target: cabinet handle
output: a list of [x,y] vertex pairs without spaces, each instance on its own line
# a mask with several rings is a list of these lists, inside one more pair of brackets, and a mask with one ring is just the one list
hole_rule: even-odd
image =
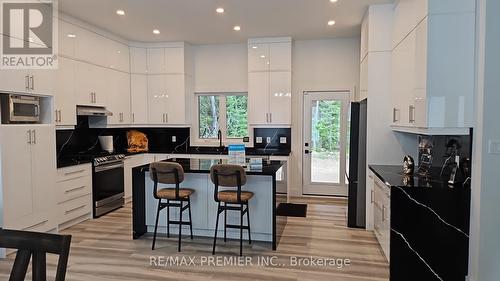
[[135,113],[132,113],[132,123],[135,123]]
[[374,201],[374,190],[371,190],[371,202],[373,205]]
[[63,111],[59,110],[59,122],[62,122],[62,112]]
[[272,123],[272,113],[269,113],[269,123]]
[[385,205],[383,205],[382,208],[382,220],[384,223],[385,219]]
[[410,105],[409,108],[409,121],[410,123],[414,123],[415,121],[415,116],[414,111],[415,113],[415,107],[414,105]]
[[397,108],[393,108],[393,123],[396,123],[398,121],[397,116],[398,109]]
[[266,123],[269,123],[269,113],[266,113]]
[[168,123],[168,113],[165,113],[165,123]]
[[81,186],[67,190],[64,192],[65,194],[80,190],[85,188],[87,186]]
[[165,123],[165,115],[163,112],[162,117],[162,123]]
[[30,88],[29,82],[30,84],[29,79],[29,75],[26,75],[25,78],[25,82],[26,90],[29,90]]
[[69,209],[71,210],[67,210],[66,209],[65,214],[68,214],[76,211],[82,209],[88,205],[86,204],[75,208]]
[[37,143],[36,138],[36,130],[32,130],[33,138],[33,142],[31,143],[36,144]]
[[28,144],[32,144],[32,139],[31,130],[28,130],[27,133],[27,142]]
[[55,121],[56,123],[59,122],[58,117],[58,110],[55,110]]
[[67,176],[80,173],[85,172],[85,170],[83,169],[79,170],[70,172],[65,172],[64,175]]
[[31,84],[31,90],[34,90],[35,85],[34,81],[34,77],[32,74],[30,78]]

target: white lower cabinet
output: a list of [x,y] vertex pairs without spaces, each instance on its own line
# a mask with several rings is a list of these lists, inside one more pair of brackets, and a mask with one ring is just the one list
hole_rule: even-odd
[[132,189],[133,185],[132,176],[132,169],[139,166],[145,165],[151,162],[149,154],[136,154],[138,155],[134,155],[126,157],[124,163],[124,193],[125,201],[128,202],[132,200]]
[[59,229],[60,230],[67,228],[88,219],[92,218],[92,168],[91,163],[57,169],[57,218]]
[[388,262],[390,259],[390,187],[386,186],[377,176],[374,180],[373,191],[373,206],[374,204],[373,215],[374,231],[378,241],[385,256]]
[[50,231],[57,229],[57,221],[55,212],[56,158],[55,127],[51,125],[0,125],[0,174],[2,195],[3,217],[3,227],[9,229],[39,231]]

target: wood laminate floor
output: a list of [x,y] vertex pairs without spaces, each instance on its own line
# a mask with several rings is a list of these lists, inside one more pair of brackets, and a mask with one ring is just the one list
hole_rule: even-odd
[[[212,239],[195,237],[192,241],[186,235],[183,240],[181,254],[176,253],[177,239],[174,235],[169,239],[160,236],[155,251],[151,250],[151,236],[137,240],[131,240],[131,208],[128,206],[95,220],[87,221],[61,232],[73,236],[66,281],[173,280],[263,280],[284,281],[305,280],[318,281],[325,280],[360,281],[377,280],[384,281],[388,280],[388,266],[384,259],[373,232],[346,228],[346,207],[345,200],[321,198],[294,198],[295,203],[308,203],[307,218],[289,218],[282,240],[277,251],[270,250],[270,244],[255,242],[250,245],[244,244],[244,259],[238,259],[239,242],[218,240],[216,260],[210,263]],[[0,280],[7,280],[15,256],[11,255],[5,260],[0,261]],[[57,257],[49,256],[47,261],[49,274],[52,281]],[[350,260],[350,264],[340,268],[331,264],[333,258]],[[311,265],[310,257],[321,258],[330,265]],[[185,263],[176,265],[175,258]],[[263,265],[266,258],[269,265]],[[193,258],[195,265],[189,264]],[[238,267],[238,263],[248,264]],[[322,260],[315,259],[316,264]],[[32,280],[30,275],[26,280]],[[302,264],[296,264],[300,260]]]

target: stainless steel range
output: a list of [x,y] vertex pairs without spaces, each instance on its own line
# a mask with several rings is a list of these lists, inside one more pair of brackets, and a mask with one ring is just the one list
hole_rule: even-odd
[[103,215],[123,206],[124,204],[124,161],[125,155],[121,154],[114,155],[111,155],[93,158],[93,212],[95,218]]

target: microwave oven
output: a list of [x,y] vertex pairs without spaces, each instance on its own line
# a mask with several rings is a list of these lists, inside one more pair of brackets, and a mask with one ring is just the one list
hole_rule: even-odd
[[40,119],[40,98],[38,97],[25,95],[13,94],[0,95],[2,122],[3,124],[22,123],[39,123]]

